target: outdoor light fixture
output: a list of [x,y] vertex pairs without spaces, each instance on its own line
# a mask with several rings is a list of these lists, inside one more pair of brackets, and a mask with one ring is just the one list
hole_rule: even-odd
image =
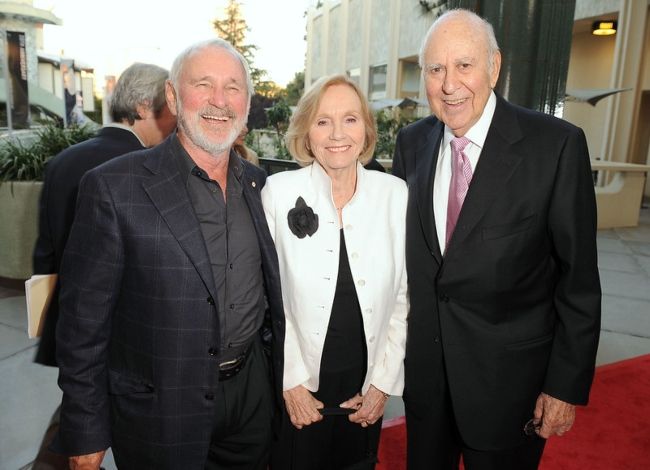
[[592,26],[592,34],[599,36],[605,36],[612,35],[616,34],[617,26],[617,22],[613,20],[600,20],[594,22]]

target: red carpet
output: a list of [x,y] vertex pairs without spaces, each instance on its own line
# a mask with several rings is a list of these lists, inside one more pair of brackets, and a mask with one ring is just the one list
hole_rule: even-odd
[[[588,407],[578,407],[576,422],[571,431],[563,437],[554,437],[548,441],[540,469],[545,470],[617,470],[650,468],[650,354],[596,368],[597,369]],[[405,470],[406,447],[404,418],[401,417],[385,421],[380,444],[378,470]]]

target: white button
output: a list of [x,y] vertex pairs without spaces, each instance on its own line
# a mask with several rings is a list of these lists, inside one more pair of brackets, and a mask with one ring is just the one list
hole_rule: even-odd
[[357,259],[358,258],[358,254],[355,252],[351,254],[351,258],[353,259]]
[[345,226],[345,229],[348,230],[352,230],[353,226],[349,224]]
[[365,285],[365,281],[363,280],[359,280],[357,284],[360,286],[364,286]]
[[373,336],[371,336],[368,341],[371,343],[373,343],[375,339],[375,337]]
[[366,310],[365,308],[365,313],[369,314],[372,313],[372,308],[367,308]]

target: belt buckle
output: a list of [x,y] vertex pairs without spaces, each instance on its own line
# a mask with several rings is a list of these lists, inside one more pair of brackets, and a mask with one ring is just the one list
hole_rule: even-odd
[[219,364],[219,380],[222,381],[230,379],[238,374],[245,364],[246,360],[246,354],[242,354],[242,355],[236,358]]
[[[234,367],[241,361],[244,356],[242,355],[234,359],[220,363],[219,366],[220,370],[223,368],[226,370],[230,369]],[[224,368],[224,366],[233,366],[231,367],[226,367]]]

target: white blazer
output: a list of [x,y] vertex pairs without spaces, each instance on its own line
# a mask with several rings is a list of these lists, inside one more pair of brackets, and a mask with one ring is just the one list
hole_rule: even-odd
[[[302,385],[312,392],[318,391],[320,363],[334,298],[338,272],[340,245],[339,222],[332,196],[330,178],[318,163],[298,170],[279,173],[269,177],[262,191],[262,200],[267,221],[278,252],[286,325],[283,390]],[[401,396],[403,387],[407,308],[407,278],[405,262],[405,225],[407,201],[407,187],[401,179],[380,172],[367,170],[357,163],[357,186],[355,194],[342,211],[343,228],[350,266],[362,314],[368,355],[367,373],[362,389],[365,394],[371,384],[385,393]],[[288,212],[295,206],[298,196],[318,215],[318,229],[313,235],[301,239],[292,233],[288,224]]]

